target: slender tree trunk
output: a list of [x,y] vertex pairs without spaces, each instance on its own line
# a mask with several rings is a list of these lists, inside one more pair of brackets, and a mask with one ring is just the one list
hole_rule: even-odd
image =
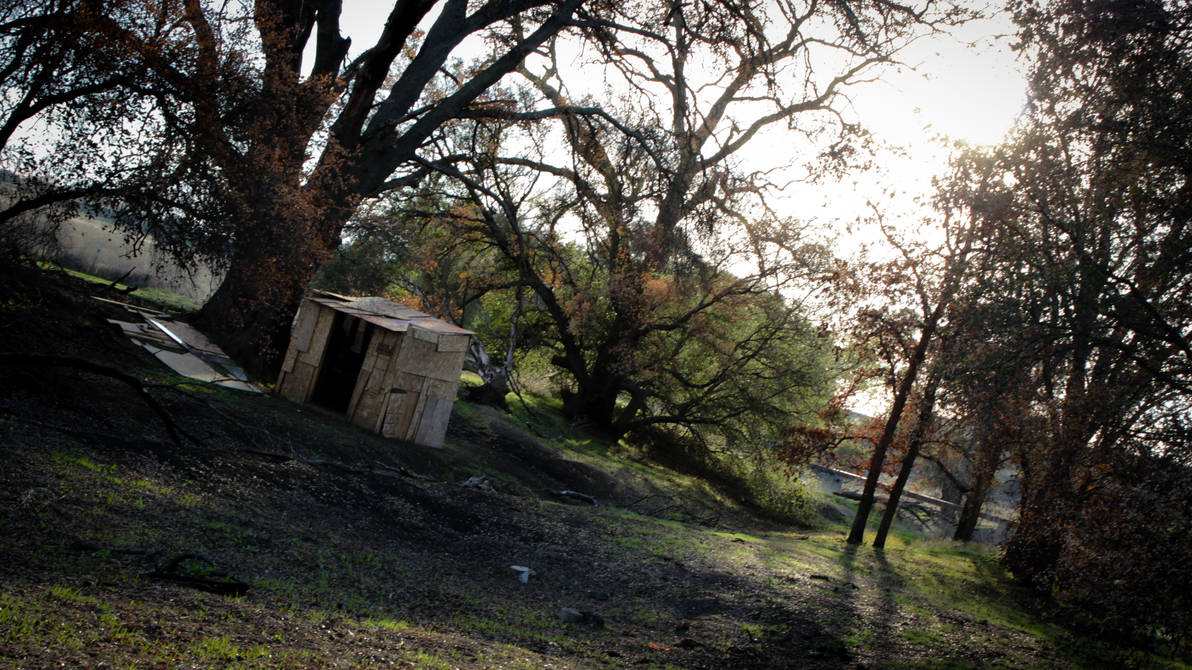
[[891,492],[873,544],[874,548],[883,548],[889,531],[896,515],[901,495],[905,487],[927,434],[932,418],[937,388],[940,381],[939,373],[933,371],[928,380],[918,418],[911,440],[908,451],[901,464],[900,470]]
[[943,311],[942,301],[929,316],[910,359],[908,367],[899,385],[882,435],[874,449],[861,499],[847,540],[847,544],[862,544],[864,536],[864,532],[874,501],[876,489],[881,473],[886,453],[893,440],[900,420],[922,363]]

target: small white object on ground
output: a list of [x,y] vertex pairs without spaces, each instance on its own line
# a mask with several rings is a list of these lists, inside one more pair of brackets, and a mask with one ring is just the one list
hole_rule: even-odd
[[512,565],[510,568],[520,573],[518,578],[523,583],[528,583],[530,576],[536,574],[536,571],[528,567],[517,565]]

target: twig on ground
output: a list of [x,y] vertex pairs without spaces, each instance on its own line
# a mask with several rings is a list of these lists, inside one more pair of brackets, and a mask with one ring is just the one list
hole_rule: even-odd
[[597,500],[593,496],[575,491],[569,490],[552,490],[551,493],[556,496],[565,497],[570,497],[585,501],[596,507],[600,506]]
[[[236,597],[245,595],[250,588],[247,583],[229,577],[227,572],[219,569],[214,561],[202,554],[191,552],[180,552],[162,559],[153,571],[147,574],[148,578],[170,581],[201,590]],[[184,563],[189,561],[193,565],[184,568]],[[195,563],[207,565],[205,566],[193,567]]]

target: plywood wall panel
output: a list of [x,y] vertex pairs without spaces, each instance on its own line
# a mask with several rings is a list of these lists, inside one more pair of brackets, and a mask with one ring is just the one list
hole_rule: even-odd
[[439,397],[427,396],[413,441],[419,444],[432,447],[438,447],[442,446],[453,403],[453,399]]
[[305,300],[302,304],[291,341],[291,347],[299,351],[309,351],[311,341],[320,313],[327,310],[310,300]]
[[309,388],[312,384],[315,371],[314,366],[301,362],[296,362],[293,371],[287,375],[284,386],[281,388],[282,396],[293,402],[300,403],[306,402]]
[[471,339],[471,335],[440,334],[436,348],[440,352],[466,352],[469,347]]
[[319,307],[317,320],[315,324],[307,351],[317,356],[320,364],[326,346],[331,329],[335,319],[335,311],[330,309]]
[[458,382],[453,382],[431,379],[427,385],[427,392],[429,396],[440,398],[447,398],[454,400],[456,396],[458,387]]
[[[409,398],[409,394],[399,390],[394,390],[386,394],[385,413],[381,433],[384,437],[393,438],[403,437],[408,424],[411,406],[407,407],[406,403]],[[402,424],[403,420],[407,423]]]

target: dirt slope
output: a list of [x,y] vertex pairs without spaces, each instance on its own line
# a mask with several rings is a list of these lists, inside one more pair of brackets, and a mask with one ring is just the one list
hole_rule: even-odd
[[[1020,612],[1022,594],[1008,587],[992,555],[940,547],[894,549],[883,554],[845,549],[837,532],[782,529],[752,518],[701,488],[676,489],[653,465],[588,458],[542,444],[499,415],[473,408],[453,418],[449,450],[428,450],[395,444],[284,401],[183,385],[105,324],[119,309],[93,300],[69,281],[38,276],[11,280],[0,329],[0,350],[76,356],[120,368],[159,385],[149,390],[191,439],[175,445],[157,415],[125,383],[68,366],[4,365],[0,400],[0,667],[429,667],[612,668],[1048,667],[1116,665],[1129,656],[1080,652],[1065,631]],[[550,493],[565,488],[596,496],[599,507]],[[563,607],[594,614],[572,623],[560,617]],[[211,592],[230,584],[248,587],[239,598]],[[487,474],[493,487],[463,487],[461,481]],[[513,565],[530,567],[535,573],[523,584]]]

